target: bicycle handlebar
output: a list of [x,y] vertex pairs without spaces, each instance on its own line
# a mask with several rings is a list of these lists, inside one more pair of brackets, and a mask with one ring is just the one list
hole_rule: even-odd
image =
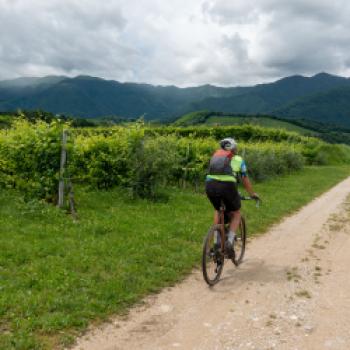
[[250,196],[244,196],[240,195],[240,199],[243,200],[255,200],[256,202],[256,207],[259,207],[261,203],[261,199],[259,198],[254,197]]

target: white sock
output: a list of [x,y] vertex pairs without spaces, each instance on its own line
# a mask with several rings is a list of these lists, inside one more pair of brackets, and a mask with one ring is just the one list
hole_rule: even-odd
[[230,230],[227,237],[228,241],[232,244],[233,244],[235,238],[235,234],[234,231],[232,231]]

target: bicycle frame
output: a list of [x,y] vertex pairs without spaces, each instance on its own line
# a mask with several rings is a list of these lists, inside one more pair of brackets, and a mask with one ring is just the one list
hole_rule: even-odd
[[[226,239],[225,234],[225,210],[226,210],[225,206],[223,202],[221,202],[219,213],[219,224],[221,228],[220,230],[221,232],[221,251],[224,255],[225,249],[225,243]],[[260,205],[260,199],[253,198],[250,196],[244,196],[240,195],[241,200],[255,200],[256,202],[256,206],[259,207]],[[243,221],[244,219],[244,218],[241,213],[241,217]],[[232,219],[230,216],[230,220]]]
[[224,255],[225,249],[225,239],[226,241],[225,232],[225,206],[222,202],[221,204],[219,214],[219,222],[221,234],[221,251]]

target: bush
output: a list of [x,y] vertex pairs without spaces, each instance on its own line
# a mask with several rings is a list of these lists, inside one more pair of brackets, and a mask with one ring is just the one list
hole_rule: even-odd
[[145,198],[156,199],[159,192],[157,191],[162,184],[164,185],[168,182],[171,172],[171,171],[176,163],[176,154],[172,148],[176,138],[162,137],[157,138],[146,138],[139,144],[132,160],[133,162],[132,175],[130,179],[131,188],[134,196],[138,196]]
[[324,142],[311,142],[303,146],[302,151],[303,156],[306,158],[308,164],[317,165],[327,165],[350,164],[350,146],[346,145],[336,144],[328,144]]
[[27,120],[16,119],[13,124],[11,129],[0,131],[0,182],[3,186],[10,187],[14,187],[25,193],[27,197],[43,198],[49,201],[53,200],[56,195],[59,177],[61,141],[61,136],[64,125],[57,122],[47,123],[40,121],[32,125]]
[[161,183],[165,183],[175,162],[175,153],[171,146],[175,141],[175,137],[164,137],[152,138],[144,136],[144,130],[140,124],[135,124],[127,128],[115,128],[111,135],[102,134],[78,135],[74,143],[73,158],[70,166],[73,177],[77,181],[88,183],[95,187],[106,189],[119,185],[129,188],[134,196],[153,198],[157,196],[157,189]]
[[350,147],[346,145],[338,145],[322,144],[317,147],[317,152],[313,160],[313,164],[322,165],[336,165],[346,163],[350,163]]
[[143,129],[136,125],[127,129],[120,129],[112,135],[97,134],[79,135],[75,136],[72,157],[70,163],[70,173],[76,181],[89,183],[94,186],[101,189],[106,189],[116,185],[129,186],[132,173],[132,160],[136,151],[144,136]]
[[279,145],[268,143],[266,144],[261,144],[249,145],[244,148],[245,158],[248,165],[248,171],[252,178],[257,181],[262,181],[274,176],[282,175],[293,171],[300,170],[303,166],[305,161],[301,153],[301,149],[297,147],[292,147],[288,145],[281,144]]

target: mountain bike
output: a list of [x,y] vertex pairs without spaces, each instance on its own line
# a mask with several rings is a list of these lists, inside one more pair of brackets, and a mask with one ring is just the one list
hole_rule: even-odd
[[[242,261],[244,256],[245,250],[247,232],[245,219],[242,214],[241,217],[240,224],[235,236],[232,255],[229,257],[225,250],[225,245],[227,234],[229,230],[229,226],[230,218],[226,212],[224,203],[222,201],[219,212],[219,224],[214,224],[209,230],[204,241],[202,259],[202,269],[204,280],[211,286],[215,285],[219,280],[222,273],[225,259],[230,259],[237,267]],[[255,200],[257,207],[260,205],[260,199],[249,197],[241,196],[241,200]]]

